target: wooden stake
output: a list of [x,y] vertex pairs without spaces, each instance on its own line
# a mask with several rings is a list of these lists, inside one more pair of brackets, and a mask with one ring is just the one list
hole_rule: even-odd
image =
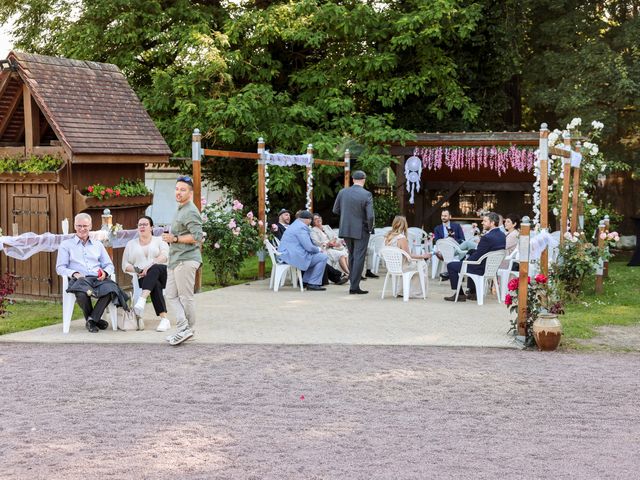
[[[564,244],[564,235],[568,230],[568,215],[569,201],[570,179],[570,158],[562,157],[563,165],[563,172],[562,195],[560,227],[560,245]],[[564,144],[570,148],[571,144],[571,139],[569,130],[563,133],[563,138]]]
[[[600,262],[597,268],[595,280],[595,294],[599,295],[603,293],[603,270],[602,259],[600,259]],[[599,224],[598,231],[598,237],[597,242],[598,248],[602,249],[604,246],[604,240],[601,235],[605,232],[605,225],[604,220],[601,220]]]
[[350,184],[350,151],[351,150],[347,149],[345,150],[344,159],[345,164],[344,169],[344,188],[349,188]]
[[[192,168],[194,199],[194,203],[198,210],[202,211],[202,197],[201,174],[201,156],[202,158],[201,135],[199,129],[195,128],[192,134]],[[202,264],[196,272],[194,287],[195,294],[201,292],[202,282]],[[202,250],[202,243],[199,248]]]
[[[258,209],[258,218],[263,221],[263,226],[261,234],[262,239],[266,238],[266,230],[267,224],[265,200],[266,200],[265,181],[265,159],[262,157],[265,151],[265,144],[264,140],[261,136],[258,140],[257,151],[260,156],[257,167],[258,169],[258,200],[259,204]],[[265,275],[265,264],[264,255],[259,256],[258,271],[258,279],[264,279]]]
[[519,273],[518,296],[518,335],[522,336],[526,336],[527,303],[528,293],[528,284],[529,251],[530,231],[530,218],[526,216],[522,218],[520,232],[518,249],[519,253]]
[[[540,179],[540,198],[541,230],[548,230],[548,138],[549,132],[547,124],[543,123],[540,130],[539,151]],[[548,249],[546,246],[541,255],[540,262],[541,271],[546,277],[548,274]]]

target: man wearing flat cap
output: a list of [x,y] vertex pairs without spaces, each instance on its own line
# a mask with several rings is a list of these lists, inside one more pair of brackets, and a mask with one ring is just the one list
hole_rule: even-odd
[[284,233],[289,226],[291,221],[291,212],[283,207],[278,214],[278,222],[271,225],[274,236],[279,240],[281,240]]
[[366,176],[362,170],[355,170],[352,175],[353,183],[351,187],[342,189],[338,194],[333,207],[333,213],[340,215],[339,229],[340,237],[344,239],[349,251],[350,294],[365,294],[369,292],[359,288],[366,257],[370,233],[374,226],[374,215],[372,194],[364,188]]
[[286,263],[304,271],[303,278],[303,282],[308,290],[316,290],[321,291],[326,290],[322,285],[323,277],[328,258],[326,254],[322,252],[321,248],[312,243],[311,236],[311,232],[309,226],[313,217],[312,213],[306,210],[298,212],[296,220],[287,228],[282,237],[278,250],[281,254],[280,259]]

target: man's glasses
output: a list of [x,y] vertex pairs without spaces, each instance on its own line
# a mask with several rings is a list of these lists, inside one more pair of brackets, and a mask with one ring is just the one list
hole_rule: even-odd
[[193,181],[191,177],[186,175],[185,176],[181,176],[177,178],[176,182],[183,182],[188,184],[193,187]]
[[75,225],[76,228],[81,229],[90,229],[91,227],[91,225]]

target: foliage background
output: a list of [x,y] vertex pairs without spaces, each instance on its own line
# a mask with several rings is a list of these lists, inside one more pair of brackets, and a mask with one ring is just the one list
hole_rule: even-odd
[[[624,162],[638,171],[640,144],[639,94],[640,86],[640,1],[636,0],[402,0],[292,0],[286,1],[156,0],[0,0],[0,18],[15,16],[16,47],[32,52],[114,63],[122,69],[177,156],[188,156],[191,129],[203,129],[205,146],[253,151],[258,137],[264,137],[271,152],[304,153],[307,143],[314,143],[316,157],[337,159],[350,147],[356,165],[375,177],[393,160],[380,145],[385,142],[410,139],[413,131],[537,129],[541,118],[552,126],[562,126],[578,115],[587,124],[596,119],[605,123],[600,146],[610,160]],[[204,175],[247,203],[254,203],[256,177],[250,162],[218,159],[204,163]],[[274,205],[298,206],[304,203],[302,172],[282,168],[273,172],[270,196]],[[336,169],[321,166],[316,173],[316,200],[328,199],[341,186]]]

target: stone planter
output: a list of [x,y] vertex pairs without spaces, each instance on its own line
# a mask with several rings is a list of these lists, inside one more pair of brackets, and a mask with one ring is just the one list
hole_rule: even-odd
[[539,350],[544,351],[552,351],[556,350],[560,342],[562,334],[562,327],[560,322],[555,314],[541,313],[533,324],[533,332],[535,340]]
[[108,208],[112,210],[115,209],[137,207],[147,207],[153,203],[153,194],[131,197],[113,197],[106,199],[101,199],[83,195],[80,191],[76,190],[75,195],[75,207],[76,211],[80,211],[94,209],[101,209]]

